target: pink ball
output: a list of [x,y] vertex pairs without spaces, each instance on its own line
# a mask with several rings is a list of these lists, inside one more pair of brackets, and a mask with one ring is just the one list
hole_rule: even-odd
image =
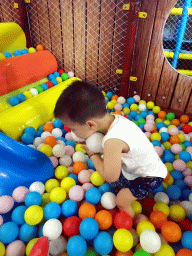
[[71,135],[71,132],[67,132],[69,133],[66,133],[65,138],[67,140],[72,140],[73,142],[73,139]]
[[180,171],[184,171],[186,168],[186,164],[183,160],[179,159],[178,159],[174,161],[173,164],[174,169]]
[[184,182],[191,187],[192,185],[192,176],[187,176],[184,178]]
[[186,151],[190,153],[192,156],[192,146],[190,146],[186,148]]
[[71,156],[72,157],[75,152],[74,146],[73,148],[71,145],[68,145],[64,147],[65,149],[65,154]]
[[182,152],[182,146],[178,144],[173,144],[171,147],[171,151],[175,154],[180,154],[178,153]]
[[151,135],[151,133],[149,132],[145,132],[146,137],[149,139]]
[[88,169],[88,171],[92,174],[94,172],[96,172],[92,169]]
[[192,174],[192,170],[189,168],[186,169],[186,170],[181,173],[185,176],[191,176]]
[[170,127],[172,128],[168,129],[168,133],[171,135],[175,135],[179,134],[179,131],[177,127]]
[[180,135],[181,134],[186,134],[181,130],[179,130]]
[[18,187],[13,191],[12,196],[15,201],[19,203],[24,202],[25,200],[26,195],[30,192],[29,189],[23,186],[19,186],[21,187]]
[[56,168],[57,167],[59,162],[57,158],[55,156],[51,156],[50,159],[53,164],[54,168]]
[[4,214],[8,212],[12,209],[14,205],[14,201],[12,197],[7,195],[3,196],[1,196],[0,199],[0,214]]
[[154,128],[153,124],[151,123],[146,123],[144,126],[145,131],[149,132],[153,130]]
[[163,153],[163,148],[159,146],[155,146],[154,149],[157,153],[160,157]]
[[3,218],[0,214],[0,228],[3,224]]
[[154,125],[155,123],[156,122],[152,119],[148,119],[146,122],[146,124],[150,124]]
[[69,166],[68,169],[69,174],[72,174],[73,172],[73,167],[71,166]]
[[192,132],[188,134],[191,139],[192,137]]
[[81,201],[84,197],[84,193],[85,193],[82,187],[78,185],[76,185],[72,187],[69,191],[69,198],[72,200],[77,201]]
[[82,186],[82,187],[85,192],[90,188],[94,187],[94,185],[90,183],[84,183]]
[[135,100],[135,102],[139,102],[140,100],[140,96],[138,95],[134,95],[133,97]]
[[80,173],[78,175],[78,179],[80,183],[86,183],[90,182],[91,174],[88,170],[84,170],[80,171]]
[[148,220],[148,217],[147,216],[143,214],[140,214],[134,218],[134,222],[133,223],[135,227],[139,224],[138,223],[144,220]]
[[114,109],[118,111],[121,111],[122,109],[122,105],[120,103],[116,103],[118,104],[115,104]]
[[146,116],[146,120],[154,120],[156,118],[151,114],[150,114]]
[[7,246],[6,251],[6,256],[24,256],[25,254],[25,244],[22,242],[24,241],[16,240],[14,241]]

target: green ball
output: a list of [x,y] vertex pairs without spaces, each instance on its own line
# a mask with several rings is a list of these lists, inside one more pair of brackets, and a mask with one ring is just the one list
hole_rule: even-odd
[[175,118],[175,114],[171,112],[166,115],[167,120],[171,121],[172,120]]
[[144,123],[146,123],[146,120],[144,118],[140,118],[138,121],[139,124]]
[[139,122],[134,120],[133,122],[138,126],[139,126]]
[[150,256],[150,254],[148,252],[144,251],[139,251],[135,253],[134,252],[133,256]]
[[182,150],[185,151],[186,149],[185,145],[183,143],[179,144],[182,146]]
[[40,85],[36,87],[36,89],[38,92],[38,94],[44,91],[42,87]]
[[88,248],[86,253],[85,256],[98,256],[98,253],[92,248]]
[[69,79],[68,74],[67,73],[63,73],[61,76],[62,80],[65,81]]

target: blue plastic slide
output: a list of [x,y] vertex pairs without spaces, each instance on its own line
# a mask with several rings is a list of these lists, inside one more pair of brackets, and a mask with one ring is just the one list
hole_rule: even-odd
[[35,181],[40,181],[44,182],[54,176],[54,168],[52,163],[50,159],[43,153],[39,151],[29,147],[21,143],[16,141],[0,132],[0,196],[5,195],[11,195],[14,189],[19,186],[25,186],[29,188],[30,184]]

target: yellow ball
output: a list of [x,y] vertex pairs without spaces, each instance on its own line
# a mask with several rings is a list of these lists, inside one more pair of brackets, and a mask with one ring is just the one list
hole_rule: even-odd
[[144,220],[138,223],[136,231],[137,231],[138,236],[140,236],[143,231],[147,229],[149,229],[155,231],[155,227],[154,226],[150,221]]
[[155,140],[159,140],[160,142],[161,138],[161,135],[157,132],[153,133],[150,137],[150,138],[152,141]]
[[113,112],[110,113],[111,115],[115,113]]
[[163,182],[162,183],[162,184],[164,188],[164,190],[166,190],[168,186],[167,183]]
[[27,224],[32,225],[36,225],[41,222],[41,221],[43,218],[43,211],[42,207],[41,207],[37,205],[33,205],[31,206],[25,211],[24,218]]
[[177,154],[174,156],[175,160],[179,159],[179,155]]
[[117,230],[116,230],[113,236],[113,240],[115,248],[119,251],[122,252],[126,252],[130,250],[132,248],[133,244],[133,239],[132,235],[129,230],[123,229],[119,229]]
[[185,219],[186,215],[186,213],[185,209],[181,206],[177,204],[173,205],[171,205],[170,208],[170,218],[174,221],[180,221],[184,219]]
[[4,256],[5,254],[5,247],[3,243],[1,241],[0,244],[0,256]]
[[45,189],[47,192],[51,192],[51,190],[57,187],[59,187],[59,181],[55,179],[49,179],[45,184]]
[[147,103],[147,108],[149,109],[153,109],[155,105],[154,102],[150,101],[148,102]]
[[56,82],[57,80],[58,84],[62,82],[62,78],[60,77],[56,77]]
[[170,122],[169,120],[165,120],[164,122],[167,126],[168,124],[169,126]]
[[36,52],[35,48],[32,47],[31,46],[28,50],[29,53],[32,53]]
[[40,206],[43,207],[45,207],[45,205],[51,202],[50,197],[50,193],[46,193],[42,194],[42,201]]
[[64,189],[61,187],[56,187],[58,188],[54,188],[50,193],[50,198],[51,202],[55,202],[59,204],[60,204],[64,202],[66,198],[66,193],[65,189]]
[[166,169],[167,167],[168,172],[172,172],[174,169],[173,164],[168,162],[169,163],[165,163]]
[[[0,60],[5,59],[6,58],[3,53],[0,53]],[[1,254],[0,253],[0,255],[1,255]]]
[[122,112],[126,115],[130,113],[130,109],[128,107],[124,107],[126,108],[123,108]]
[[156,107],[153,107],[152,111],[156,114],[158,114],[161,110],[162,109],[158,106],[154,106]]
[[147,104],[146,101],[142,100],[140,100],[139,103],[139,105],[142,104],[146,105]]
[[144,251],[141,245],[142,244],[138,244],[135,249],[135,251]]
[[138,105],[134,103],[135,104],[131,104],[130,108],[133,112],[134,111],[138,110]]
[[171,145],[172,146],[170,142],[166,141],[167,142],[163,142],[162,144],[165,148],[166,149],[171,149]]
[[174,125],[169,125],[168,130],[173,127],[177,127]]
[[105,95],[105,100],[110,100],[106,97]]
[[106,96],[106,92],[102,91],[102,93],[105,97]]
[[50,121],[53,122],[57,119],[55,118],[54,118]]
[[70,177],[65,177],[67,178],[64,178],[61,182],[60,186],[67,192],[69,192],[70,188],[76,185],[76,183],[74,179]]
[[185,137],[184,134],[178,134],[177,136],[179,137],[180,141],[180,143],[183,143],[185,141]]
[[114,104],[112,102],[108,102],[107,105],[108,110],[109,109],[113,109],[114,108]]
[[157,252],[153,255],[158,256],[175,256],[175,253],[171,246],[165,243],[163,243],[162,242],[161,247],[158,252]]
[[91,181],[93,185],[98,186],[102,185],[105,181],[103,177],[96,171],[92,173],[91,177]]
[[114,105],[115,107],[115,104],[119,103],[116,101],[118,100],[111,100],[111,101]]
[[169,216],[169,208],[167,204],[159,201],[160,202],[156,202],[153,207],[153,210],[158,210],[162,212],[167,216]]
[[30,253],[32,248],[36,242],[39,238],[35,238],[30,241],[29,242],[26,247],[26,255],[29,256]]
[[77,144],[75,148],[75,151],[79,151],[85,154],[86,152],[81,146],[83,145],[81,144]]
[[26,91],[22,93],[25,95],[26,99],[29,99],[33,97],[34,96],[30,93],[32,92]]
[[69,173],[67,167],[63,166],[58,166],[55,170],[55,177],[60,180],[61,180],[68,176]]
[[192,161],[190,161],[186,163],[186,166],[191,169],[192,169]]
[[162,119],[161,118],[157,118],[155,121],[155,123],[161,123],[162,121]]
[[191,126],[192,126],[192,122],[187,123]]
[[133,201],[131,205],[136,215],[140,214],[142,212],[142,208],[141,204],[137,201],[134,201],[134,203]]
[[41,146],[39,150],[40,151],[49,157],[53,155],[52,148],[51,146],[45,144]]
[[172,185],[174,182],[174,180],[172,176],[170,176],[168,180],[164,182],[169,186]]

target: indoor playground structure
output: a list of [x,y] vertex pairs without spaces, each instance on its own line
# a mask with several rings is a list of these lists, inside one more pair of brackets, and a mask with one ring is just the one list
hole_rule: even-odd
[[[192,78],[180,73],[170,65],[164,53],[162,38],[164,25],[169,15],[183,15],[180,31],[184,31],[184,24],[191,11],[190,1],[183,1],[183,10],[175,7],[177,0],[167,0],[93,1],[71,0],[63,1],[27,1],[19,0],[15,3],[5,0],[0,6],[0,92],[0,256],[176,256],[192,256],[192,111],[191,90]],[[132,205],[135,212],[134,218],[125,212],[119,210],[116,204],[116,197],[109,184],[98,173],[92,161],[81,146],[85,143],[92,152],[103,154],[102,142],[104,134],[96,133],[84,141],[76,136],[62,121],[54,117],[53,111],[60,95],[73,81],[84,80],[96,84],[102,91],[108,113],[123,116],[136,124],[144,133],[167,168],[168,173],[161,186],[157,188],[146,198],[135,201]],[[175,66],[179,58],[190,58],[190,54],[180,53],[183,36],[181,32],[181,37],[177,44],[176,51],[172,55]]]

